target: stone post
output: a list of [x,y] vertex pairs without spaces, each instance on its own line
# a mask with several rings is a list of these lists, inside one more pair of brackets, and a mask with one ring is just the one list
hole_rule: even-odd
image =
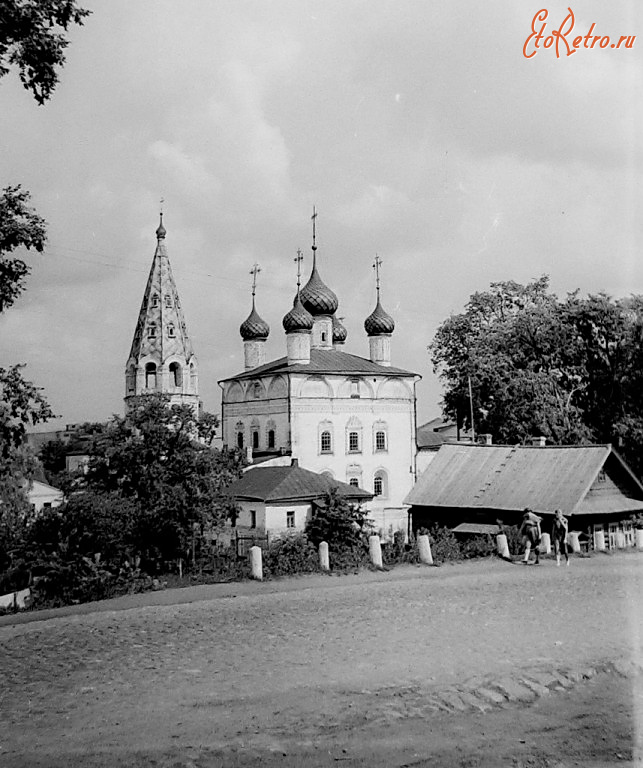
[[382,556],[380,539],[378,535],[373,535],[369,537],[369,552],[371,561],[376,568],[383,568]]
[[417,540],[420,562],[429,565],[433,565],[433,560],[430,545],[429,536],[425,534],[417,536]]
[[626,549],[626,543],[625,534],[623,530],[619,529],[616,534],[617,549]]
[[568,543],[573,553],[580,553],[581,549],[580,548],[579,536],[578,532],[574,531],[568,533]]
[[541,537],[541,541],[539,545],[539,552],[542,554],[549,555],[551,552],[551,541],[549,533],[542,533]]
[[251,564],[251,570],[252,578],[258,580],[262,580],[263,576],[262,569],[262,549],[258,546],[252,546],[249,551]]
[[329,550],[328,543],[323,541],[319,546],[319,559],[320,567],[322,571],[330,571],[329,558]]
[[604,531],[600,531],[595,531],[594,536],[594,547],[596,551],[606,551],[605,536]]
[[510,554],[508,546],[507,536],[504,534],[498,534],[496,537],[497,551],[499,556],[506,559],[510,559]]
[[635,528],[635,544],[637,548],[643,549],[643,529],[641,529],[637,528],[636,530]]

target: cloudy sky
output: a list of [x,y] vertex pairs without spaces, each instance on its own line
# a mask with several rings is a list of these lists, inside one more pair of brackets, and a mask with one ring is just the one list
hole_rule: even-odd
[[[163,196],[168,251],[200,367],[200,392],[207,410],[220,412],[219,380],[243,369],[243,351],[238,329],[250,309],[250,267],[260,263],[257,309],[270,325],[268,360],[286,353],[281,319],[290,307],[296,283],[294,255],[302,247],[310,271],[311,211],[317,205],[320,275],[337,292],[348,333],[347,351],[368,357],[363,321],[375,305],[373,255],[382,257],[382,304],[397,322],[392,344],[393,364],[420,373],[418,413],[421,422],[439,414],[440,387],[425,349],[442,319],[461,310],[469,295],[497,280],[527,281],[547,272],[558,295],[579,288],[584,293],[604,290],[616,297],[643,292],[643,64],[643,4],[636,0],[549,2],[546,35],[561,26],[571,4],[575,27],[566,40],[592,32],[611,41],[557,57],[553,46],[525,59],[523,47],[544,0],[423,0],[256,0],[85,0],[93,15],[74,31],[60,85],[49,103],[39,108],[13,73],[0,80],[0,186],[20,183],[32,192],[34,206],[49,221],[48,253],[28,258],[34,268],[25,295],[0,320],[0,363],[27,362],[28,377],[43,387],[62,423],[104,419],[123,408],[124,369],[155,244],[159,199]],[[622,36],[637,35],[632,48],[610,48]]]

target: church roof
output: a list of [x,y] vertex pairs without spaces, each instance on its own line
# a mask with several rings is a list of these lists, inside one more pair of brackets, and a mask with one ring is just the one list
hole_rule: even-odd
[[304,364],[297,363],[289,365],[287,356],[275,360],[253,369],[228,378],[221,381],[246,379],[268,374],[289,373],[349,374],[362,375],[374,374],[395,377],[413,376],[418,375],[406,370],[389,366],[382,366],[367,359],[335,349],[323,349],[311,348],[311,354],[310,363]]
[[343,496],[355,502],[373,499],[373,494],[361,489],[300,467],[291,465],[283,467],[258,467],[246,471],[242,477],[226,488],[226,493],[238,499],[268,502],[304,501],[323,498],[330,489],[336,489]]
[[270,330],[268,323],[261,318],[256,310],[254,296],[253,296],[251,313],[245,321],[240,325],[240,335],[244,341],[255,340],[264,340],[268,338]]
[[193,357],[193,353],[171,268],[165,244],[166,232],[161,216],[161,221],[156,232],[157,244],[140,309],[129,358],[135,360],[150,355],[163,362],[171,356],[176,355],[187,360]]
[[393,318],[382,308],[379,297],[379,290],[375,310],[365,319],[364,326],[368,336],[374,336],[384,334],[389,334],[393,333],[395,326]]

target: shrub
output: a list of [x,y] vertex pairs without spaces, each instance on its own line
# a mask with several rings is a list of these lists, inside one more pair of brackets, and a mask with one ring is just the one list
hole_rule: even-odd
[[274,539],[270,544],[268,550],[263,552],[263,565],[264,575],[275,577],[315,572],[320,570],[319,565],[318,551],[305,534],[301,533]]
[[496,545],[494,540],[488,535],[475,535],[473,536],[468,536],[461,542],[460,547],[462,555],[465,559],[480,557],[486,557],[492,555],[496,552]]
[[400,564],[415,564],[419,563],[419,555],[416,541],[405,543],[405,536],[404,532],[399,530],[394,533],[392,542],[385,543],[382,547],[384,562],[389,565]]
[[434,561],[438,563],[452,561],[457,561],[462,559],[462,552],[458,541],[452,531],[447,527],[435,525],[428,532],[430,537],[431,549]]

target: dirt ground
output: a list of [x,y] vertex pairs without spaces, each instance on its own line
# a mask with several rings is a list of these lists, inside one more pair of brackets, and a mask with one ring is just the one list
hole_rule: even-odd
[[142,595],[70,609],[0,619],[0,766],[60,766],[190,768],[261,766],[373,766],[547,767],[643,765],[643,555],[632,552],[575,559],[569,569],[549,561],[529,567],[488,560],[438,568],[412,567],[345,577],[316,576],[279,582],[216,585]]

